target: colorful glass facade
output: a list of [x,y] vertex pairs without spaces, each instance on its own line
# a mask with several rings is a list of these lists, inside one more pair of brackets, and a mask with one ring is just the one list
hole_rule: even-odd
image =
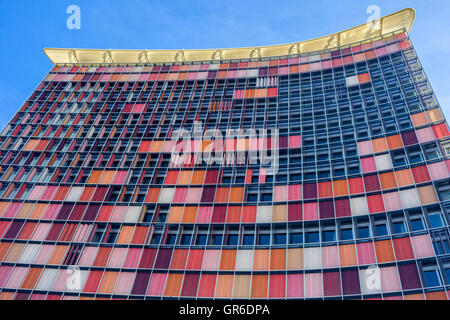
[[[259,299],[445,299],[449,298],[450,264],[449,228],[450,194],[449,129],[408,36],[404,29],[344,48],[281,57],[126,66],[55,65],[1,134],[0,175],[0,299],[215,299],[228,298]],[[213,149],[223,151],[224,157],[212,163],[198,157]],[[227,136],[226,129],[241,129],[244,133],[253,128],[257,135]],[[213,129],[221,131],[221,139],[209,140],[204,133]],[[176,139],[175,132],[182,127],[191,135],[188,140]],[[258,155],[267,153],[271,163],[263,163]],[[250,162],[252,152],[258,156]]]

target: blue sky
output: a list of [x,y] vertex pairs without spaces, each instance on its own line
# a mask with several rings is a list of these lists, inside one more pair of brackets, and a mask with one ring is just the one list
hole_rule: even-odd
[[[252,0],[203,1],[197,0],[181,1],[109,0],[85,0],[22,1],[0,0],[0,38],[2,45],[0,52],[0,128],[4,127],[51,68],[52,64],[42,50],[46,47],[128,49],[183,49],[252,46],[279,44],[309,39],[340,31],[366,22],[368,15],[365,9],[372,4],[380,6],[382,16],[412,6],[417,12],[415,24],[411,32],[413,42],[446,116],[450,117],[450,94],[448,76],[450,72],[450,3],[446,0],[418,0],[414,1],[384,0],[350,0],[278,1]],[[66,8],[73,3],[81,8],[81,30],[69,30],[66,26]]]

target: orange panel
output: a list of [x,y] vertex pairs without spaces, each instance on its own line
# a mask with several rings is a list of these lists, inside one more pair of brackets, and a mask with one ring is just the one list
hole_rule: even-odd
[[149,227],[147,226],[136,226],[136,227],[131,243],[134,244],[145,244],[145,242],[148,232]]
[[340,196],[347,195],[348,193],[348,191],[347,180],[335,180],[337,181],[333,181],[333,184],[334,196]]
[[348,244],[346,245],[340,245],[339,248],[340,262],[341,266],[352,266],[357,265],[357,261],[356,254],[355,245],[353,244]]
[[160,191],[160,188],[149,188],[146,197],[145,202],[156,203],[158,199]]
[[254,254],[253,269],[256,270],[268,270],[269,268],[270,250],[268,249],[264,249],[262,250],[254,250]]
[[241,219],[241,206],[229,206],[228,208],[226,220],[227,223],[239,223]]
[[189,207],[185,207],[184,210],[182,220],[183,223],[194,223],[195,221],[196,216],[197,212],[197,206],[187,206]]
[[66,246],[56,245],[50,258],[48,262],[46,263],[51,264],[57,264],[57,265],[61,264],[67,250],[68,246]]
[[426,300],[447,300],[447,297],[445,291],[441,291],[437,292],[428,292],[424,295],[426,295]]
[[420,127],[418,126],[426,125],[428,122],[426,116],[424,112],[419,113],[413,114],[411,116],[412,124],[413,122],[414,127]]
[[401,136],[399,135],[395,135],[391,136],[388,136],[386,137],[388,145],[390,150],[398,148],[403,147],[403,142],[402,144]]
[[24,280],[21,286],[21,288],[28,289],[33,289],[37,281],[42,270],[41,268],[30,268],[27,275]]
[[177,183],[179,185],[188,185],[191,183],[191,179],[193,171],[189,170],[184,170],[179,172]]
[[222,250],[221,260],[220,265],[220,270],[234,270],[235,264],[236,254],[236,250]]
[[170,209],[167,219],[167,222],[170,223],[179,223],[181,219],[181,217],[183,213],[183,207],[181,206],[172,206]]
[[215,293],[215,297],[228,298],[230,298],[232,293],[233,285],[233,275],[224,274],[220,274],[217,276],[217,280]]
[[230,188],[220,187],[216,189],[215,200],[216,203],[228,203],[228,199]]
[[414,184],[414,182],[411,171],[410,169],[405,169],[403,170],[395,171],[395,173],[397,181],[398,186],[401,187]]
[[331,197],[333,196],[332,183],[328,181],[326,182],[322,182],[318,183],[318,186],[319,198]]
[[285,270],[286,268],[286,249],[272,249],[271,251],[270,264],[270,269],[273,270]]
[[108,272],[104,272],[103,277],[101,281],[101,284],[99,285],[98,292],[102,293],[111,294],[114,288],[115,283],[117,277],[119,273],[118,272],[114,272],[106,271]]
[[192,178],[191,184],[202,184],[204,183],[205,173],[207,171],[203,170],[194,170]]
[[373,148],[375,153],[386,151],[388,150],[388,146],[387,145],[386,140],[383,136],[383,138],[380,138],[372,140],[372,142]]
[[254,298],[267,298],[268,284],[268,276],[266,275],[253,275],[252,280],[251,297]]
[[164,294],[166,296],[179,296],[181,285],[183,278],[183,274],[173,274],[173,273],[168,275],[165,289]]
[[134,226],[122,226],[120,233],[117,240],[117,243],[124,244],[129,244],[130,241],[134,231]]
[[384,240],[382,241],[375,241],[375,247],[377,259],[378,263],[382,263],[394,261],[395,260],[391,240]]
[[97,170],[93,170],[87,182],[88,183],[97,184],[101,176],[102,172],[103,171]]
[[172,257],[170,269],[185,269],[185,267],[189,250],[187,249],[175,249]]
[[231,189],[229,202],[232,203],[239,203],[243,202],[244,187],[232,187]]
[[388,173],[383,173],[379,175],[380,181],[381,186],[383,190],[390,189],[398,187],[397,186],[394,173],[392,172],[386,172]]
[[273,206],[273,222],[286,222],[287,220],[287,205],[277,205]]

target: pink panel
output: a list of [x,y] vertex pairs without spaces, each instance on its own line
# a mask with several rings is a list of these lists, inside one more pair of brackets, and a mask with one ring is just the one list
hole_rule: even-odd
[[429,141],[435,140],[435,137],[433,131],[431,127],[427,127],[417,130],[416,131],[416,135],[419,142],[419,143],[423,143]]
[[289,73],[289,68],[287,67],[280,67],[279,70],[279,75],[284,75]]
[[117,294],[129,294],[131,290],[131,286],[133,283],[135,274],[131,272],[121,272],[118,277],[115,284],[114,293]]
[[427,166],[432,180],[436,180],[448,177],[449,175],[447,168],[444,162],[438,162],[436,163],[430,164]]
[[305,278],[304,283],[305,293],[305,297],[319,297],[323,296],[323,292],[322,288],[323,284],[322,275],[321,273],[313,273],[309,274],[305,274],[304,276]]
[[42,245],[37,255],[34,260],[34,263],[39,264],[46,264],[48,259],[53,251],[54,247],[54,245]]
[[10,203],[10,204],[3,214],[3,217],[8,218],[12,218],[16,216],[19,210],[22,206],[22,203]]
[[123,218],[126,211],[127,211],[127,207],[125,206],[115,206],[111,214],[110,219],[111,222],[119,222],[123,221]]
[[33,190],[32,190],[28,196],[28,199],[31,200],[39,200],[41,196],[45,189],[45,186],[34,186]]
[[41,199],[44,200],[51,200],[53,196],[57,189],[57,187],[55,186],[47,186],[45,189],[45,190],[41,196]]
[[8,277],[10,273],[13,268],[14,267],[8,266],[0,266],[0,287],[3,287],[5,282]]
[[66,291],[67,287],[67,285],[66,285],[69,275],[69,274],[66,269],[60,269],[53,283],[52,290],[57,291]]
[[327,247],[322,247],[322,266],[325,268],[333,268],[338,267],[340,266],[339,259],[339,255],[337,246],[325,246]]
[[416,258],[421,258],[434,256],[434,252],[430,237],[427,233],[423,235],[415,236],[411,237],[414,253]]
[[384,204],[386,211],[392,211],[402,209],[402,206],[400,198],[398,192],[390,192],[392,193],[387,193],[383,194],[383,198]]
[[397,44],[398,43],[393,43],[395,44],[392,44],[386,47],[387,51],[389,54],[394,53],[400,50]]
[[288,274],[287,277],[287,297],[296,298],[300,298],[304,297],[304,283],[303,274]]
[[16,267],[11,273],[9,277],[4,286],[4,287],[9,288],[19,288],[19,287],[26,275],[29,269],[30,268],[24,267]]
[[375,50],[376,51],[376,55],[379,57],[382,56],[387,55],[387,51],[385,47],[382,47]]
[[31,240],[44,240],[52,224],[50,223],[39,223],[33,234],[31,238]]
[[202,190],[204,189],[200,188],[189,188],[187,192],[186,199],[185,198],[186,203],[199,203],[201,199]]
[[220,262],[221,252],[220,250],[205,250],[203,257],[202,268],[202,270],[218,270]]
[[172,152],[174,150],[176,143],[176,141],[172,141],[172,140],[170,141],[164,141],[161,148],[161,152]]
[[143,249],[141,248],[129,248],[128,253],[125,260],[123,268],[137,268],[141,255],[141,253]]
[[357,143],[358,149],[358,151],[359,155],[366,155],[374,153],[373,150],[372,143],[369,139],[369,141],[365,141],[359,142]]
[[300,148],[301,146],[301,136],[299,135],[295,135],[297,136],[289,136],[289,148]]
[[203,206],[199,207],[196,219],[197,224],[198,223],[209,223],[211,219],[212,211],[212,207],[208,207]]
[[376,171],[376,166],[375,162],[374,157],[369,157],[365,158],[361,158],[360,160],[361,162],[361,168],[364,174],[365,173],[372,172]]
[[332,68],[332,61],[330,60],[325,60],[327,61],[323,61],[322,64],[322,70],[328,69]]
[[318,203],[316,202],[312,202],[310,203],[304,203],[303,206],[303,210],[304,220],[317,220],[318,218]]
[[187,194],[188,188],[176,188],[173,200],[173,202],[178,203],[183,203],[185,200]]
[[113,184],[123,184],[125,180],[128,173],[128,171],[124,170],[120,170],[122,171],[117,171],[114,177]]
[[163,293],[164,288],[167,276],[167,273],[152,273],[151,279],[148,287],[147,294],[147,295],[154,296],[161,296]]
[[85,247],[78,263],[78,265],[83,266],[91,266],[95,257],[96,257],[98,249],[98,247],[92,247],[86,246],[88,247]]
[[383,292],[386,292],[401,291],[401,286],[399,277],[397,269],[394,265],[393,267],[380,268],[380,272],[381,284]]
[[127,252],[127,248],[113,248],[111,252],[111,254],[107,264],[108,267],[113,267],[118,268],[122,267],[124,258]]
[[59,204],[50,204],[46,209],[46,210],[43,216],[43,219],[49,219],[51,220],[55,218],[59,211],[61,207],[61,205]]
[[289,188],[288,193],[288,200],[301,200],[302,198],[302,185],[289,185],[288,188]]
[[287,187],[288,186],[274,186],[273,195],[273,201],[287,201],[288,192]]
[[357,243],[357,249],[358,261],[359,265],[367,265],[376,263],[376,259],[374,250],[374,246],[372,242],[365,242],[363,243]]

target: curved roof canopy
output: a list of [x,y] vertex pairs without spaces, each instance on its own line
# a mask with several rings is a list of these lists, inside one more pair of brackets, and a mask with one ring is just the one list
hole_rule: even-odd
[[255,47],[221,49],[153,50],[133,50],[79,49],[45,48],[44,51],[51,61],[55,64],[140,64],[186,62],[194,61],[217,60],[245,59],[302,54],[325,50],[330,51],[339,47],[343,47],[362,42],[369,41],[374,38],[399,31],[410,31],[415,17],[415,9],[407,8],[381,18],[374,23],[366,23],[350,29],[314,39],[286,44]]

